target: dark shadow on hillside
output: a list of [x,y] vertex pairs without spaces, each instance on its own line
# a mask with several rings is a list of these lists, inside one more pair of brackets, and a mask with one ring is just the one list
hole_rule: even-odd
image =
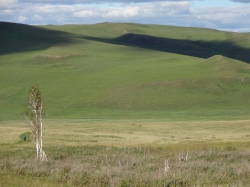
[[117,41],[134,45],[144,47],[150,49],[156,49],[156,50],[168,52],[197,57],[204,58],[208,58],[215,55],[222,55],[231,58],[243,61],[250,63],[250,59],[249,55],[244,56],[240,55],[246,50],[248,50],[248,55],[250,51],[249,49],[244,49],[228,41],[218,42],[215,41],[211,42],[200,41],[184,40],[180,40],[165,38],[154,37],[145,35],[130,34],[126,34],[116,39]]
[[130,33],[121,36],[117,38],[102,38],[87,36],[76,34],[40,28],[40,27],[26,25],[13,23],[0,22],[0,55],[9,53],[18,52],[38,50],[42,50],[61,43],[71,43],[73,42],[72,38],[78,38],[95,41],[113,44],[137,47],[147,49],[160,51],[196,57],[203,58],[205,59],[215,55],[222,55],[226,57],[250,63],[250,48],[244,48],[236,45],[230,38],[226,40],[222,41],[198,41],[174,39],[169,38],[157,37],[146,35]]
[[141,47],[142,48],[155,50],[178,54],[183,55],[192,56],[202,58],[208,58],[215,55],[222,55],[227,57],[245,62],[250,63],[250,48],[245,48],[235,45],[235,43],[228,41],[217,41],[219,42],[214,41],[210,42],[202,41],[182,40],[178,39],[163,38],[137,34],[129,33],[114,39],[105,39],[89,37],[84,37],[85,39],[94,40],[111,43],[116,44],[131,46]]
[[41,28],[35,26],[31,26],[22,24],[3,22],[0,22],[0,55],[5,54],[19,52],[29,51],[40,50],[48,48],[56,44],[68,42],[70,42],[70,38],[64,33],[59,31],[55,31]]
[[250,63],[250,48],[243,48],[230,41],[217,41],[219,42],[213,41],[209,42],[203,41],[199,41],[185,40],[175,39],[156,37],[145,35],[129,33],[114,39],[108,39],[100,38],[85,36],[76,36],[79,38],[114,44],[130,46],[134,46],[147,49],[179,54],[184,55],[202,58],[208,58],[215,55],[222,55],[226,57]]

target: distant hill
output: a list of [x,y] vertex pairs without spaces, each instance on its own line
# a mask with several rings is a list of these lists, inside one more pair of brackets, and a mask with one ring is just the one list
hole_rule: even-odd
[[65,36],[62,32],[50,30],[28,25],[13,23],[4,22],[0,22],[0,36],[1,34],[0,43],[0,54],[10,53],[17,52],[39,50],[44,49],[56,43],[60,43],[69,41],[70,39]]
[[56,29],[72,33],[79,34],[81,38],[93,39],[94,40],[106,42],[115,43],[126,45],[134,45],[139,47],[168,52],[203,58],[208,58],[214,55],[220,55],[250,63],[249,51],[250,47],[249,40],[250,35],[245,33],[225,32],[211,29],[207,29],[187,27],[164,26],[160,25],[125,24],[113,23],[100,23],[102,24],[88,25],[75,25],[55,26],[46,26],[46,28]]
[[46,111],[49,118],[106,118],[110,119],[153,118],[162,118],[170,120],[201,119],[245,119],[249,117],[250,95],[250,52],[249,34],[226,32],[208,29],[154,25],[148,25],[124,23],[105,23],[90,25],[60,25],[34,26],[12,23],[0,22],[0,106],[0,120],[19,119],[27,104],[27,91],[35,82],[39,85],[45,100]]

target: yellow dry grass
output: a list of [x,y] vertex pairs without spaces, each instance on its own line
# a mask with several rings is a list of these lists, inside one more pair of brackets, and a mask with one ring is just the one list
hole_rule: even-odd
[[[145,120],[132,121],[112,120],[46,120],[44,123],[44,146],[57,145],[70,145],[74,146],[87,145],[128,146],[157,145],[188,144],[209,143],[250,142],[250,120],[220,121],[198,121],[176,122]],[[0,122],[0,128],[1,144],[12,144],[19,141],[19,135],[29,131],[29,124],[24,121],[6,121],[4,122]]]

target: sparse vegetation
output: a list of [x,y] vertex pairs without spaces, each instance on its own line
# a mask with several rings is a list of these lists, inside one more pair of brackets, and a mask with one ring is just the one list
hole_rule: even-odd
[[[53,155],[49,162],[37,165],[36,161],[33,156],[33,152],[30,148],[25,153],[21,153],[14,152],[0,161],[0,173],[10,174],[22,178],[26,177],[45,178],[53,184],[59,184],[65,186],[155,186],[216,186],[220,185],[225,186],[246,186],[249,184],[250,164],[249,160],[250,152],[241,150],[213,149],[209,148],[196,150],[192,150],[189,154],[189,160],[179,159],[179,154],[175,153],[167,148],[161,147],[161,149],[143,146],[133,147],[126,147],[122,148],[101,146],[62,146],[47,148],[49,155]],[[166,173],[164,161],[168,158],[168,164],[169,168]]]
[[17,133],[24,132],[27,128],[25,122],[12,121],[1,123],[1,136],[3,140],[0,145],[0,175],[7,184],[12,184],[10,180],[6,175],[15,176],[16,181],[12,186],[20,182],[19,186],[26,186],[25,181],[35,181],[37,185],[54,186],[58,185],[67,186],[182,186],[203,186],[207,185],[214,186],[246,186],[249,182],[250,162],[248,121],[196,121],[190,122],[136,121],[122,121],[80,120],[47,120],[45,124],[49,124],[45,131],[46,152],[49,156],[49,161],[45,163],[37,163],[33,146],[31,142],[20,141]]

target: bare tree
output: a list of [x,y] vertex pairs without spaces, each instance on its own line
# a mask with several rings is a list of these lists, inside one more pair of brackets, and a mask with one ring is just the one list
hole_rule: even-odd
[[31,126],[32,138],[32,139],[36,146],[37,159],[41,161],[47,161],[47,158],[45,152],[44,152],[42,147],[43,145],[43,121],[45,117],[44,110],[44,106],[40,90],[39,91],[38,85],[35,85],[31,87],[28,92],[29,96],[29,108],[30,110],[25,112],[25,116],[26,118],[29,122]]

